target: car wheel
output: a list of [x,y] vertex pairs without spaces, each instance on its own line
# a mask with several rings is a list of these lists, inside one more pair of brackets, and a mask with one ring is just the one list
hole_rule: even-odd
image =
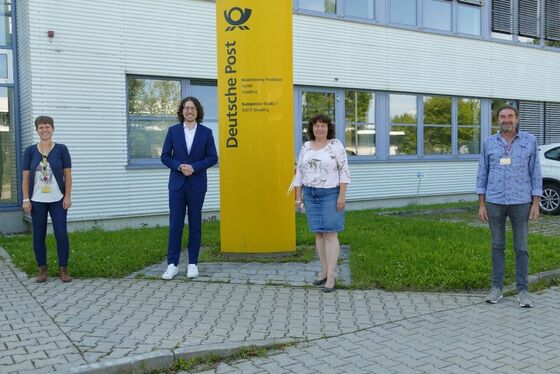
[[540,207],[543,213],[548,214],[560,214],[560,186],[553,184],[549,183],[545,183],[543,187],[543,193],[540,202]]

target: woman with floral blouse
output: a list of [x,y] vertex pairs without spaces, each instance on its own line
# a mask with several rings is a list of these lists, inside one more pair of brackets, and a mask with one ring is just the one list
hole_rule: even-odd
[[316,247],[322,269],[313,283],[317,286],[323,286],[323,292],[332,292],[335,288],[336,267],[340,250],[338,238],[338,232],[344,230],[346,192],[347,186],[350,181],[346,152],[341,142],[335,138],[335,126],[327,115],[319,114],[310,119],[307,128],[307,133],[310,140],[304,143],[299,154],[296,171],[293,184],[296,192],[296,207],[301,208],[305,204],[307,218],[309,230],[316,234]]

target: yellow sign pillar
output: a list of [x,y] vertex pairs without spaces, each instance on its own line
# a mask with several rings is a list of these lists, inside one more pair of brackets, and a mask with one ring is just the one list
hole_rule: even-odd
[[287,196],[286,192],[294,173],[293,79],[292,58],[292,0],[216,0],[217,23],[218,95],[219,116],[221,251],[237,253],[266,253],[295,251],[295,221],[293,196]]

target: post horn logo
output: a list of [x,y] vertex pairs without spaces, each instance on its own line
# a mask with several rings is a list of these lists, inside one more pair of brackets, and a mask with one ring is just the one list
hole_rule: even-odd
[[248,26],[242,25],[247,22],[251,15],[252,9],[247,8],[243,9],[239,7],[233,7],[228,11],[224,11],[224,15],[225,19],[230,26],[226,27],[226,31],[233,31],[237,27],[242,30],[249,30]]

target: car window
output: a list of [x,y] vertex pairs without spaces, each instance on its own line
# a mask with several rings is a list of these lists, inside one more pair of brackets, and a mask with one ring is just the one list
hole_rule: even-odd
[[560,161],[560,147],[558,147],[547,151],[544,155],[546,159],[550,159]]

